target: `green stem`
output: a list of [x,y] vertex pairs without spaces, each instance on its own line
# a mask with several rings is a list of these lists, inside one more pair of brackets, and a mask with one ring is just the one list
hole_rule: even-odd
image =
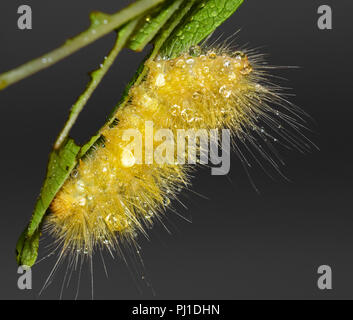
[[0,75],[0,90],[21,80],[37,72],[54,64],[105,35],[129,21],[144,13],[148,10],[164,0],[139,0],[116,13],[111,15],[107,15],[102,13],[93,13],[91,16],[91,26],[85,31],[73,38],[68,40],[60,47],[42,56],[24,64],[10,71],[4,73]]
[[106,56],[104,60],[100,66],[100,68],[96,70],[91,73],[91,79],[86,89],[80,96],[76,102],[73,106],[70,112],[68,120],[63,128],[60,133],[54,145],[54,149],[59,149],[67,137],[70,130],[76,121],[77,118],[91,96],[94,91],[101,81],[115,60],[117,56],[124,46],[136,26],[138,19],[135,19],[129,23],[123,28],[118,32],[116,41],[114,46],[107,57]]

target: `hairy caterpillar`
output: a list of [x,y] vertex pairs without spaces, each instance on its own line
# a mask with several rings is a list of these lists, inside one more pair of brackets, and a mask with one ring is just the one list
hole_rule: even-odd
[[[62,252],[78,257],[86,254],[90,257],[96,248],[107,247],[110,251],[119,250],[120,244],[133,242],[137,231],[146,234],[146,228],[151,226],[163,213],[172,199],[176,198],[181,188],[189,185],[189,172],[193,167],[175,155],[168,162],[160,163],[149,161],[144,155],[142,163],[137,163],[137,155],[127,148],[131,142],[124,139],[124,134],[127,130],[136,129],[141,133],[143,143],[141,147],[143,155],[151,154],[144,142],[146,138],[146,122],[152,122],[155,129],[168,128],[173,134],[169,140],[152,141],[154,150],[163,143],[165,148],[178,145],[176,130],[181,129],[189,130],[230,128],[232,134],[235,148],[240,157],[244,157],[239,145],[244,145],[251,155],[255,149],[276,167],[276,162],[272,158],[270,152],[277,155],[272,143],[278,140],[300,150],[309,148],[310,144],[299,130],[302,125],[297,109],[288,103],[280,94],[280,88],[268,81],[266,74],[266,65],[262,65],[258,55],[247,54],[241,51],[232,52],[224,48],[204,50],[196,47],[191,54],[186,52],[176,59],[165,59],[161,57],[151,61],[147,61],[148,73],[142,83],[130,89],[128,103],[116,113],[116,125],[103,130],[104,146],[99,146],[83,160],[79,164],[57,195],[51,206],[52,213],[47,217],[47,227],[62,246]],[[265,142],[267,149],[261,147],[260,138]],[[271,108],[271,104],[276,104],[280,110]],[[283,128],[285,122],[290,130]],[[189,157],[186,149],[184,157]],[[199,143],[196,148],[200,151]]]

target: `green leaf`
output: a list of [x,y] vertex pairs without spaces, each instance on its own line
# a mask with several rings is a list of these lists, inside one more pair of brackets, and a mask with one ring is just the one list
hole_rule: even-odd
[[198,44],[210,34],[221,24],[233,14],[238,8],[242,4],[243,0],[210,0],[206,1],[203,1],[198,4],[181,24],[174,30],[172,34],[164,44],[161,49],[161,54],[168,57],[173,58],[179,55],[183,52],[187,50],[192,46]]
[[16,247],[17,259],[18,266],[19,265],[32,266],[35,262],[37,258],[38,254],[39,242],[40,235],[40,231],[38,228],[35,232],[31,237],[27,237],[27,228],[21,235]]
[[37,256],[40,227],[44,215],[48,207],[76,164],[76,157],[80,149],[80,147],[76,145],[72,139],[68,139],[62,146],[60,149],[54,151],[50,154],[46,177],[39,197],[36,203],[32,217],[27,229],[25,231],[21,236],[17,244],[17,260],[20,264],[32,266]]
[[179,0],[171,1],[169,0],[161,7],[156,8],[150,13],[145,16],[141,24],[137,29],[135,33],[130,39],[128,46],[131,49],[137,51],[141,51],[154,37],[163,26],[166,22],[174,13],[180,6],[183,2],[183,0]]

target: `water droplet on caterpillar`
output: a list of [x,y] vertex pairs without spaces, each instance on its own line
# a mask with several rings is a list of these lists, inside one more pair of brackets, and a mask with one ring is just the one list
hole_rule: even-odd
[[85,206],[86,202],[86,198],[81,198],[78,200],[78,204],[81,206]]
[[165,79],[164,75],[161,72],[156,78],[155,84],[157,87],[161,87],[165,85],[166,82]]
[[233,72],[229,74],[228,78],[231,82],[232,81],[236,80],[237,77],[235,73]]
[[247,75],[251,73],[252,71],[253,70],[251,65],[249,64],[245,64],[243,68],[240,71],[241,74],[243,75]]
[[78,190],[82,192],[85,190],[85,185],[83,181],[82,180],[78,180],[76,184]]
[[236,51],[234,54],[234,58],[237,60],[241,60],[245,58],[247,56],[241,51]]
[[228,88],[226,85],[223,85],[219,90],[219,92],[223,97],[228,98],[231,96],[232,91],[229,89]]
[[77,178],[78,176],[78,170],[77,169],[73,169],[70,175],[71,175],[72,178]]
[[145,214],[145,218],[147,219],[151,219],[152,218],[154,214],[152,210],[150,210]]
[[165,198],[163,201],[164,206],[168,206],[171,202],[169,198]]
[[131,167],[135,165],[136,160],[133,154],[130,150],[126,149],[124,149],[121,154],[120,160],[121,158],[121,164],[125,167]]
[[192,56],[199,56],[201,53],[201,48],[199,46],[195,45],[196,46],[192,46],[189,50],[189,54]]
[[202,54],[198,57],[202,60],[200,61],[206,61],[207,59],[206,55]]
[[175,117],[176,116],[180,113],[180,106],[176,104],[175,104],[171,106],[171,115]]
[[225,66],[223,67],[229,67],[231,64],[232,63],[228,60],[226,60],[223,65]]
[[197,98],[197,100],[201,98],[201,93],[196,91],[196,92],[193,93],[192,98],[196,100]]
[[209,59],[216,59],[217,57],[217,56],[216,52],[212,51],[209,51],[207,54],[207,55]]
[[181,68],[185,67],[185,62],[183,58],[181,58],[177,60],[175,64],[176,67]]

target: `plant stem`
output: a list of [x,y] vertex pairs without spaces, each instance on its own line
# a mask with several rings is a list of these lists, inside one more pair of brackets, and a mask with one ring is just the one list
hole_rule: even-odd
[[59,149],[60,147],[67,137],[70,130],[76,121],[79,114],[96,88],[111,66],[119,53],[124,46],[136,26],[138,19],[135,19],[129,23],[118,32],[116,41],[113,47],[108,56],[105,57],[99,69],[96,70],[91,73],[91,79],[84,92],[80,96],[76,102],[73,106],[70,112],[69,117],[65,125],[61,131],[54,145],[54,149]]
[[52,65],[105,35],[129,21],[144,13],[148,10],[164,0],[139,0],[116,13],[111,15],[107,15],[102,13],[93,13],[91,16],[91,26],[85,31],[73,38],[68,40],[60,47],[42,56],[24,64],[10,71],[4,73],[0,75],[0,90],[1,90],[39,71]]

